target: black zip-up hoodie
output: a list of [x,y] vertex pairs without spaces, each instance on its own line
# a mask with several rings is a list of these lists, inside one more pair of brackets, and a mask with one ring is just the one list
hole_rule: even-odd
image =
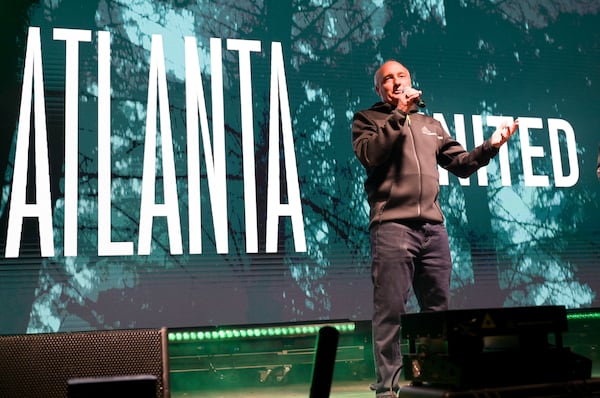
[[438,164],[459,177],[468,177],[481,167],[486,165],[498,153],[498,149],[492,146],[489,139],[479,146],[468,152],[446,132],[440,123],[432,117],[418,113],[416,104],[407,115],[389,103],[378,102],[369,109],[357,112],[354,116],[352,127],[352,137],[354,152],[368,173],[365,185],[370,207],[370,227],[375,223],[384,221],[441,223],[445,220],[438,201],[439,191],[439,174],[437,168]]

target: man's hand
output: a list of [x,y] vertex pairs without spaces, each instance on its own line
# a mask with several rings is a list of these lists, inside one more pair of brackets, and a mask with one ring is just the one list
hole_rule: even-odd
[[512,125],[508,125],[508,123],[504,122],[501,125],[492,135],[491,140],[491,144],[496,148],[500,147],[511,137],[518,128],[519,121],[517,118]]
[[418,101],[422,93],[422,91],[409,87],[402,88],[400,85],[394,92],[395,96],[396,94],[397,102],[396,107],[400,110],[405,113],[409,113],[411,109],[415,106],[416,101]]

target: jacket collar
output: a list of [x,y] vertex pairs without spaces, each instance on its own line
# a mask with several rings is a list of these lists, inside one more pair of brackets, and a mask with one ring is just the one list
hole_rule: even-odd
[[[396,106],[392,104],[380,101],[372,105],[371,108],[372,110],[376,110],[381,112],[391,114],[395,109],[396,111]],[[410,114],[418,112],[419,108],[418,108],[417,104],[413,104],[410,110],[409,111]],[[404,112],[399,111],[403,114]]]

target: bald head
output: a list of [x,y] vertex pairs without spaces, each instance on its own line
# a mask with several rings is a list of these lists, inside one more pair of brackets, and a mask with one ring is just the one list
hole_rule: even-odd
[[404,88],[408,88],[412,85],[410,73],[404,65],[394,60],[388,60],[374,73],[374,82],[375,90],[383,102],[390,103],[394,105],[398,105],[398,90]]

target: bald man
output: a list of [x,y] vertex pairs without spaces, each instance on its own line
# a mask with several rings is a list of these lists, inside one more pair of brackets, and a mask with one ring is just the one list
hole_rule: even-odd
[[373,305],[372,326],[376,381],[371,387],[379,398],[397,396],[398,376],[402,363],[400,348],[400,316],[406,312],[406,305],[412,287],[421,311],[448,310],[452,265],[448,237],[440,204],[438,200],[439,189],[438,165],[461,177],[467,177],[488,163],[518,127],[518,121],[500,126],[483,144],[468,152],[448,134],[436,119],[418,112],[422,104],[420,91],[413,88],[409,70],[399,62],[391,60],[384,63],[374,74],[375,91],[381,100],[368,109],[357,112],[354,116],[352,126],[353,150],[366,171],[365,187],[370,208],[369,229],[372,261]]

